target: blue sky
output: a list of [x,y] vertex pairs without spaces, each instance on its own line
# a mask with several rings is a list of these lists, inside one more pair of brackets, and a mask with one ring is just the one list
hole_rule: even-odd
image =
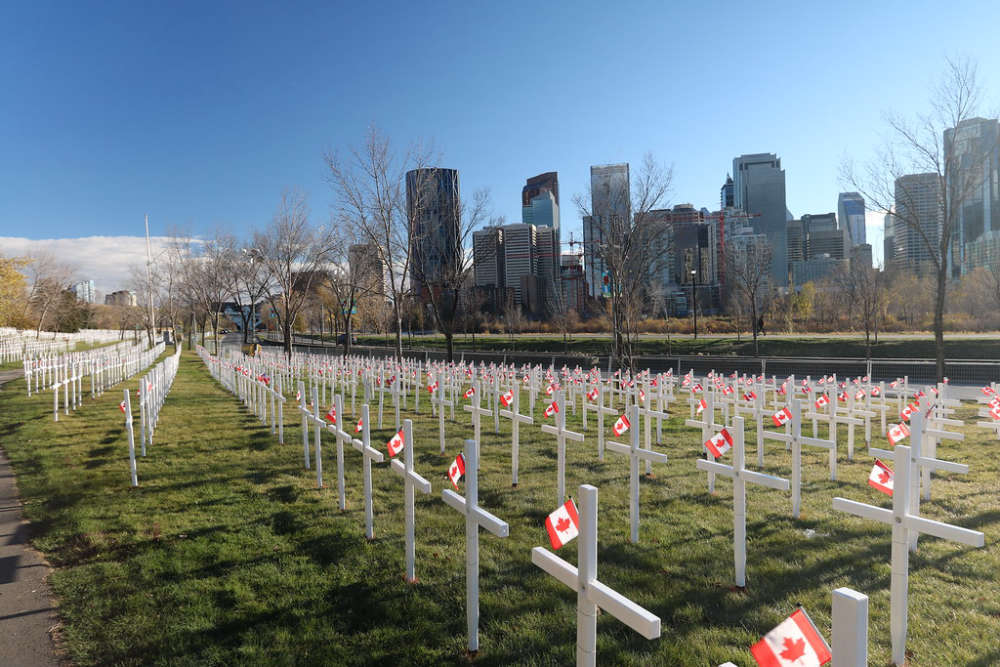
[[646,151],[674,166],[673,202],[713,208],[734,155],[776,151],[786,170],[788,208],[796,215],[836,210],[838,165],[845,154],[864,161],[885,132],[884,111],[922,112],[947,56],[967,56],[978,62],[981,82],[993,104],[1000,77],[995,3],[844,2],[813,8],[811,3],[494,3],[433,1],[421,3],[141,3],[23,2],[0,11],[0,236],[33,239],[141,234],[143,213],[149,213],[154,235],[176,226],[207,236],[219,227],[237,231],[267,223],[285,186],[307,191],[315,220],[326,221],[332,197],[324,178],[323,151],[358,143],[373,122],[401,146],[413,140],[433,141],[445,166],[460,169],[463,193],[490,187],[495,214],[520,221],[520,189],[526,177],[551,169],[560,172],[564,230],[580,232],[570,196],[588,188],[589,165],[621,161],[639,162]]

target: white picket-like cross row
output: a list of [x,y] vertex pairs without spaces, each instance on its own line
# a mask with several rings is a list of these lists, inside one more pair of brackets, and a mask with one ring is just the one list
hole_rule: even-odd
[[[366,403],[361,406],[362,434],[362,439],[352,438],[351,442],[355,448],[363,454],[363,488],[365,503],[365,537],[370,540],[374,539],[371,464],[373,460],[380,463],[384,460],[383,453],[371,447],[370,436],[369,405]],[[343,419],[338,415],[338,421]]]
[[554,394],[554,401],[559,407],[559,411],[555,414],[556,426],[544,424],[540,427],[543,432],[556,435],[557,441],[557,505],[560,505],[566,501],[565,488],[566,446],[566,439],[578,442],[584,442],[584,434],[568,431],[565,426],[565,408],[562,390],[557,390]]

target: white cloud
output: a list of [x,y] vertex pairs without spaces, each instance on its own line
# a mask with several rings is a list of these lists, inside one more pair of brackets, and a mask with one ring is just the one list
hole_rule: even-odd
[[[74,280],[94,280],[96,289],[105,294],[118,290],[129,288],[131,280],[130,266],[144,268],[146,260],[146,245],[144,236],[91,236],[78,238],[44,239],[30,239],[18,237],[0,237],[0,254],[8,257],[15,256],[29,257],[44,253],[50,254],[66,262],[74,271]],[[166,247],[168,241],[167,237],[151,237],[150,242],[155,271],[156,260]]]

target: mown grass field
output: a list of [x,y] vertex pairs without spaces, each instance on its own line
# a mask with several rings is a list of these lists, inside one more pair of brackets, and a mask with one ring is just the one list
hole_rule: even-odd
[[[475,340],[465,334],[456,336],[454,343],[456,352],[470,351],[532,352],[556,354],[608,355],[611,337],[598,335],[576,336],[565,343],[560,335],[522,335],[514,338],[498,335],[476,335]],[[776,338],[762,335],[758,340],[760,357],[813,357],[866,358],[865,336],[859,334],[853,337],[813,336]],[[752,338],[711,334],[695,339],[688,337],[667,339],[663,337],[642,337],[635,345],[638,355],[712,355],[755,356]],[[935,355],[933,335],[917,338],[882,338],[871,346],[872,358],[917,359],[934,359]],[[945,334],[946,358],[994,360],[1000,357],[1000,338],[950,338]],[[444,349],[446,344],[442,335],[404,338],[404,348]],[[361,345],[394,345],[394,337],[359,334],[356,342]],[[333,337],[325,336],[328,344]]]
[[[139,461],[140,488],[129,488],[126,438],[114,391],[53,424],[50,401],[24,395],[22,379],[0,390],[0,441],[16,468],[26,513],[33,524],[33,542],[56,568],[51,580],[59,605],[67,656],[80,665],[466,664],[464,520],[440,500],[448,465],[471,432],[466,412],[448,420],[447,457],[438,455],[437,423],[423,395],[415,426],[415,468],[435,485],[431,496],[416,495],[417,586],[404,583],[402,483],[386,463],[373,465],[376,540],[365,541],[359,452],[345,451],[348,511],[337,511],[334,438],[324,439],[325,489],[317,490],[314,471],[304,469],[298,417],[288,411],[285,446],[213,380],[193,353],[186,351],[147,457]],[[701,434],[682,425],[688,408],[678,404],[657,449],[670,455],[641,485],[641,543],[628,543],[627,460],[609,452],[599,463],[593,419],[584,444],[568,446],[567,489],[589,482],[600,488],[599,579],[662,617],[663,635],[648,642],[605,613],[598,621],[599,663],[633,665],[751,665],[748,647],[801,603],[829,640],[831,590],[845,585],[870,595],[870,663],[889,663],[889,527],[833,512],[830,500],[837,495],[888,507],[889,499],[865,485],[872,459],[860,454],[849,464],[842,444],[838,482],[829,482],[825,451],[804,454],[803,513],[792,520],[790,494],[748,486],[748,588],[733,590],[731,483],[719,477],[716,495],[707,494],[704,474],[695,469]],[[574,662],[576,595],[530,563],[530,548],[548,543],[543,520],[555,507],[556,442],[533,426],[522,426],[520,488],[511,489],[509,426],[503,419],[499,436],[485,425],[479,491],[482,506],[510,523],[510,538],[481,533],[481,650],[473,662],[485,665],[560,665]],[[965,427],[966,442],[942,444],[938,457],[971,464],[970,475],[939,475],[923,514],[986,532],[986,547],[978,550],[925,537],[911,560],[909,649],[913,666],[1000,664],[1000,560],[1000,463],[996,443],[975,427]],[[780,443],[768,444],[766,471],[788,477],[790,460]],[[383,428],[373,434],[373,445],[382,448],[394,430],[388,405]],[[576,544],[571,542],[558,555],[575,564]],[[579,415],[568,414],[569,425],[579,429]],[[974,410],[966,406],[959,416],[971,421]]]

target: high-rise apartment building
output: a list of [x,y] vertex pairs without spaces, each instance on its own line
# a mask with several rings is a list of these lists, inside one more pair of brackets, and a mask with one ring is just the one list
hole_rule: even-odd
[[838,215],[840,226],[846,229],[851,245],[859,245],[867,243],[865,223],[865,200],[859,193],[855,192],[839,193],[838,200]]
[[557,172],[547,172],[527,179],[526,184],[522,189],[522,221],[529,224],[559,228],[559,192]]
[[1000,233],[1000,120],[977,118],[964,119],[956,128],[945,129],[944,134],[946,192],[947,204],[956,217],[953,242],[958,261],[952,268],[952,274],[955,278],[975,267],[967,261],[967,245],[977,240],[983,235],[990,232]]
[[725,182],[720,191],[720,209],[723,210],[734,207],[735,195],[735,187],[734,182],[731,176],[727,174],[726,182]]
[[627,163],[599,166],[591,166],[591,215],[583,217],[584,253],[584,269],[590,295],[596,298],[602,295],[606,266],[600,255],[600,246],[608,241],[609,233],[613,222],[628,223],[631,219],[630,182],[629,167]]
[[756,232],[765,234],[771,247],[770,278],[778,286],[787,284],[787,225],[788,217],[786,204],[785,175],[779,158],[774,154],[746,154],[733,159],[733,193],[735,206],[754,216],[750,222]]
[[96,303],[96,295],[95,282],[92,280],[84,280],[74,284],[72,288],[78,300],[87,303]]
[[129,290],[119,290],[106,295],[104,301],[105,305],[137,306],[136,292]]
[[893,234],[895,241],[895,260],[916,269],[920,268],[921,263],[932,260],[934,256],[924,241],[925,237],[936,249],[940,240],[942,231],[942,213],[944,204],[942,183],[937,173],[927,173],[906,175],[896,178],[894,186],[894,205]]
[[583,269],[580,256],[575,254],[562,254],[560,268],[560,285],[563,310],[568,311],[572,310],[580,313],[584,308],[587,292]]
[[407,210],[409,223],[410,277],[411,287],[426,301],[426,290],[455,274],[460,261],[460,210],[459,171],[451,169],[436,168],[410,170],[406,175]]

